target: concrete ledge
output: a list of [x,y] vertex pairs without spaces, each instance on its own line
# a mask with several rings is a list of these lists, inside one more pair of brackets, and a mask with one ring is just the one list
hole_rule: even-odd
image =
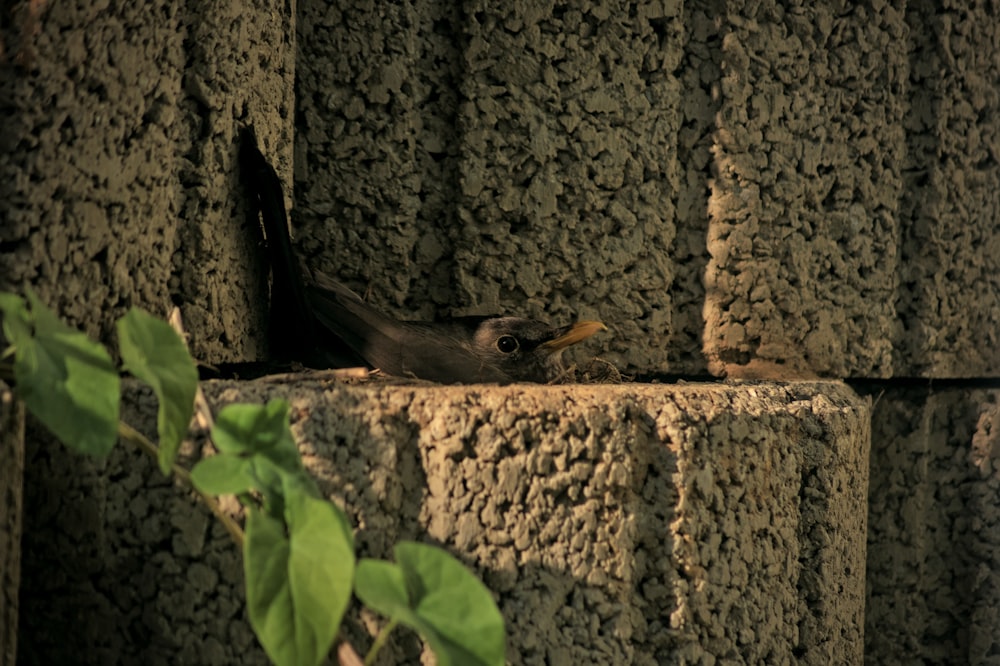
[[[620,664],[713,663],[718,660],[778,663],[861,663],[862,644],[869,416],[867,403],[840,383],[464,387],[225,382],[206,385],[211,404],[285,397],[293,406],[292,425],[309,465],[327,493],[346,508],[357,528],[361,554],[387,557],[398,538],[417,538],[442,544],[477,570],[496,595],[508,622],[511,664]],[[32,451],[26,551],[23,641],[56,661],[72,649],[76,663],[265,663],[241,614],[241,564],[221,529],[137,455],[121,450],[105,469],[70,478],[80,463],[45,447]],[[131,394],[127,417],[147,431],[154,427],[153,399],[139,389]],[[415,663],[421,650],[416,640],[401,634],[381,663]],[[368,646],[373,618],[356,612],[345,630],[360,647]]]

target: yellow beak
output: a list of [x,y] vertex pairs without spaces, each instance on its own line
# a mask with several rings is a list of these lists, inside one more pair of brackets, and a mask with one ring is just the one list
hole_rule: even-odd
[[539,348],[551,352],[557,351],[586,339],[598,332],[608,330],[606,326],[601,322],[597,321],[580,321],[566,327],[560,331],[557,336],[550,340],[539,345]]

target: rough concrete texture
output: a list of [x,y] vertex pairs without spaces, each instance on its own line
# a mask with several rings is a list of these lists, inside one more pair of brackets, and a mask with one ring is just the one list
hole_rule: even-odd
[[[861,663],[868,404],[840,384],[454,388],[297,382],[293,384],[212,383],[206,389],[212,403],[285,397],[292,403],[292,429],[323,491],[345,507],[358,531],[359,553],[384,558],[398,539],[414,538],[441,544],[475,569],[497,598],[509,626],[510,664],[709,663],[718,660],[777,663]],[[52,446],[33,447],[29,455],[21,663],[163,663],[260,663],[264,656],[253,648],[241,606],[240,563],[224,532],[137,454],[121,450],[101,469],[67,457]],[[155,429],[153,402],[145,391],[130,392],[128,418],[146,430]],[[420,648],[414,639],[401,633],[380,663],[416,663]],[[345,631],[363,651],[377,626],[373,618],[354,613]]]
[[[291,181],[293,121],[297,242],[310,265],[347,281],[389,312],[414,318],[499,310],[553,320],[600,316],[613,330],[588,344],[628,372],[969,376],[998,374],[1000,114],[996,8],[983,3],[874,2],[540,3],[359,2],[143,3],[71,1],[1,3],[0,31],[0,288],[32,287],[70,323],[111,342],[113,320],[135,303],[155,312],[180,304],[196,355],[209,361],[250,360],[261,356],[265,289],[237,183],[234,136],[239,122],[252,122],[286,183]],[[518,629],[512,639],[524,664],[594,654],[663,660],[699,658],[819,661],[858,644],[857,563],[837,548],[866,513],[827,488],[864,483],[842,448],[825,449],[834,460],[789,453],[783,417],[742,425],[752,393],[745,387],[717,389],[743,411],[722,417],[717,404],[674,431],[656,424],[693,389],[616,388],[598,409],[595,389],[462,394],[453,389],[338,389],[321,399],[349,414],[342,446],[364,464],[330,453],[354,474],[344,487],[368,552],[383,553],[398,535],[444,540],[483,572]],[[203,662],[228,664],[254,644],[238,609],[238,563],[217,529],[150,468],[113,461],[107,478],[35,448],[29,474],[28,599],[25,663]],[[969,463],[996,459],[992,427],[967,420],[991,399],[940,393],[885,397],[873,469],[866,648],[869,660],[996,661],[996,463]],[[624,475],[575,480],[564,413],[613,448],[583,446],[578,464],[612,469],[599,455],[619,455]],[[435,399],[447,399],[482,417],[463,440],[429,414]],[[478,485],[490,465],[527,488],[506,506],[489,505]],[[775,446],[776,478],[762,477],[757,449],[730,450],[711,428],[720,430]],[[510,455],[476,458],[467,454],[491,429]],[[614,534],[585,507],[596,496],[602,511],[626,525]],[[591,532],[560,551],[564,519]],[[512,417],[498,395],[551,416]],[[434,471],[453,467],[470,483],[465,495]],[[756,537],[744,572],[730,549],[744,547]],[[564,603],[558,612],[518,612],[554,599]],[[741,489],[727,465],[751,466]],[[796,481],[797,510],[779,480]],[[504,533],[528,535],[528,542],[496,542]],[[371,627],[363,617],[350,631],[363,638]],[[411,655],[418,647],[403,640],[394,654]],[[811,563],[791,583],[795,562]]]
[[1000,368],[997,321],[1000,310],[1000,228],[995,221],[1000,207],[1000,161],[996,148],[1000,122],[1000,69],[996,57],[1000,28],[994,7],[981,3],[946,6],[929,2],[824,3],[785,10],[776,2],[755,3],[751,14],[744,3],[734,2],[724,23],[722,97],[715,168],[718,172],[710,202],[708,293],[706,300],[706,353],[712,370],[734,374],[798,369],[832,375],[961,377],[995,375]]
[[[690,337],[676,345],[670,292],[675,276],[671,257],[681,173],[674,148],[681,122],[677,69],[683,55],[684,36],[679,5],[617,3],[553,8],[548,2],[442,4],[433,0],[399,4],[302,2],[296,103],[302,120],[297,153],[296,223],[300,244],[312,265],[370,293],[372,301],[394,314],[414,318],[454,314],[513,313],[558,322],[601,317],[616,333],[602,341],[609,360],[636,370],[666,371],[671,352],[695,371],[704,367]],[[696,336],[700,325],[700,298],[685,298],[685,327]],[[704,243],[684,238],[690,256],[702,255]],[[688,205],[684,220],[703,215],[703,206]],[[703,175],[686,183],[689,202]],[[700,137],[687,137],[691,151]],[[703,108],[694,113],[703,123]]]
[[503,2],[466,2],[464,98],[458,121],[463,126],[460,217],[463,234],[455,250],[457,287],[463,299],[488,310],[518,305],[530,316],[552,320],[603,319],[615,333],[604,342],[608,359],[622,366],[664,371],[673,323],[669,289],[675,277],[670,252],[675,236],[675,206],[681,177],[674,148],[681,120],[677,72],[683,53],[683,26],[679,3],[614,2],[553,8],[548,1]]
[[910,105],[904,121],[907,141],[901,214],[902,226],[897,304],[898,316],[905,329],[894,353],[896,371],[935,377],[1000,376],[1000,121],[1000,19],[995,6],[983,3],[956,3],[941,7],[938,3],[910,2],[907,6],[907,23],[910,28]]
[[707,249],[708,207],[712,177],[714,134],[720,99],[716,91],[721,75],[722,54],[716,19],[722,9],[722,0],[712,2],[684,3],[684,47],[682,63],[677,71],[681,89],[679,93],[681,120],[674,149],[681,176],[677,194],[674,223],[676,230],[670,253],[674,278],[669,288],[673,322],[669,333],[671,340],[667,349],[667,367],[675,373],[704,373],[707,368],[703,350],[705,275],[710,256]]
[[723,56],[722,101],[714,150],[716,175],[709,204],[708,248],[712,255],[707,274],[705,346],[712,370],[739,374],[768,364],[833,375],[885,376],[892,373],[893,333],[896,327],[894,305],[899,221],[896,216],[902,189],[904,88],[907,72],[905,15],[893,4],[820,3],[784,9],[778,2],[760,2],[751,13],[739,2],[731,3],[721,31]]
[[0,380],[0,664],[14,664],[16,657],[19,602],[24,464],[24,426],[25,415],[23,405],[14,401],[13,393],[5,383]]
[[996,664],[1000,658],[1000,393],[996,391],[908,389],[885,392],[874,408],[871,456],[865,662],[872,664],[931,663],[940,664]]
[[170,303],[181,304],[196,355],[212,362],[256,360],[264,354],[265,286],[237,181],[234,136],[239,122],[254,123],[268,155],[290,179],[295,122],[295,235],[309,265],[346,281],[393,314],[414,318],[481,312],[518,313],[559,323],[590,316],[607,320],[613,333],[595,340],[601,354],[628,373],[729,373],[733,375],[962,376],[996,372],[1000,225],[995,225],[1000,168],[996,155],[1000,70],[994,61],[998,25],[990,5],[943,7],[924,2],[830,3],[786,8],[779,2],[544,3],[419,0],[403,3],[304,1],[298,8],[267,0],[194,7],[168,0],[137,6],[100,0],[14,4],[0,26],[0,105],[7,120],[0,132],[0,288],[32,286],[70,322],[110,341],[113,321],[132,303],[162,313]]
[[410,3],[333,3],[299,2],[296,105],[298,110],[295,164],[296,198],[293,227],[307,263],[350,284],[363,294],[371,283],[370,300],[393,314],[427,320],[454,303],[451,257],[456,230],[454,205],[458,175],[456,115],[460,77],[460,45],[455,42],[459,10],[452,2],[417,7]]
[[787,8],[779,2],[647,3],[445,3],[428,0],[385,6],[307,0],[300,5],[296,226],[308,262],[370,292],[374,302],[400,316],[425,317],[459,313],[507,312],[558,321],[600,316],[614,332],[600,341],[603,356],[628,372],[704,372],[736,375],[965,376],[1000,367],[995,328],[998,307],[996,197],[999,166],[993,152],[997,113],[996,23],[988,6],[942,8],[925,3],[821,3]]
[[32,288],[73,325],[111,343],[114,320],[134,304],[164,315],[171,304],[181,305],[198,357],[232,361],[261,353],[262,309],[253,305],[266,299],[261,273],[253,261],[255,241],[246,224],[244,198],[237,185],[235,133],[239,122],[253,122],[284,173],[290,175],[293,71],[292,20],[285,3],[228,1],[196,6],[170,0],[141,3],[78,0],[74,2],[22,3],[2,20],[6,59],[0,64],[0,106],[4,119],[0,140],[0,290]]

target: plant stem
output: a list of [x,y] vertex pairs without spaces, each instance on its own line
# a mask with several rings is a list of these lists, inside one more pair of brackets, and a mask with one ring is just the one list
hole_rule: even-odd
[[384,645],[387,640],[390,633],[397,623],[397,619],[392,619],[382,628],[365,657],[364,666],[372,666],[379,651]]
[[[242,529],[229,515],[224,512],[214,497],[199,490],[192,482],[188,470],[175,463],[171,467],[175,476],[195,491],[204,503],[220,521],[227,530],[235,543],[242,552],[244,537],[244,533]],[[123,421],[119,421],[118,428],[118,433],[121,438],[131,443],[152,457],[154,461],[158,460],[158,447],[141,433]]]

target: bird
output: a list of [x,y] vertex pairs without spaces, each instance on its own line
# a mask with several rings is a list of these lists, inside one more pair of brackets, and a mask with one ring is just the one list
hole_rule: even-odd
[[373,307],[345,285],[319,272],[309,273],[306,280],[291,243],[281,183],[275,171],[259,149],[252,127],[241,129],[239,156],[241,177],[251,205],[251,215],[262,223],[271,275],[268,341],[273,355],[317,369],[364,365],[392,376],[415,378],[446,384],[551,382],[565,373],[560,357],[564,349],[608,329],[601,321],[583,320],[557,328],[536,320],[511,316],[465,316],[429,322],[396,320]]

